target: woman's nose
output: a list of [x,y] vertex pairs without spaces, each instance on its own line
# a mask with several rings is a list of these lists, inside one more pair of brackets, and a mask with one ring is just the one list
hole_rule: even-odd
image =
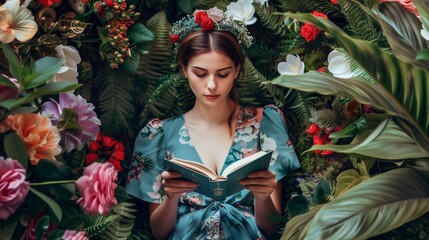
[[216,84],[215,80],[213,76],[209,76],[207,83],[207,89],[212,90],[214,90],[216,88]]

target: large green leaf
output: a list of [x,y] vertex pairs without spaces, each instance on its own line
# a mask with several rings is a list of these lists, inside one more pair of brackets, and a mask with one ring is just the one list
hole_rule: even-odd
[[17,79],[21,84],[23,80],[23,70],[22,72],[23,67],[15,53],[12,50],[8,44],[2,43],[0,45],[1,49],[2,47],[3,52],[9,63],[9,71],[13,77]]
[[397,169],[378,175],[360,184],[329,203],[323,206],[312,221],[305,238],[314,240],[317,239],[366,239],[392,230],[409,221],[416,219],[429,211],[429,186],[427,178],[411,168]]
[[59,221],[61,221],[62,217],[62,212],[61,208],[56,201],[49,197],[45,194],[31,187],[30,186],[30,191],[44,201],[47,205],[52,211],[54,215],[57,219]]
[[[329,20],[315,17],[310,14],[297,14],[287,13],[284,15],[306,22],[313,24],[319,28],[330,33],[337,43],[346,49],[351,57],[355,59],[385,90],[379,93],[381,95],[392,95],[396,102],[387,105],[396,105],[392,110],[401,116],[397,121],[398,125],[409,135],[413,137],[420,145],[422,149],[426,149],[429,144],[429,139],[428,135],[429,129],[429,110],[426,105],[429,101],[429,95],[425,93],[429,91],[429,75],[427,71],[407,61],[404,61],[394,55],[390,55],[375,45],[366,41],[355,39],[349,36],[341,29]],[[344,91],[341,89],[335,93],[341,94],[345,92],[349,94],[353,92],[357,92],[361,93],[364,89],[360,88],[359,91],[353,90]],[[355,82],[355,78],[349,81],[347,83]],[[309,83],[305,82],[310,89]]]
[[12,132],[5,134],[5,135],[3,139],[4,143],[4,149],[8,157],[17,160],[22,165],[24,169],[27,169],[28,162],[28,158],[27,151],[23,142],[16,132]]
[[57,58],[46,56],[36,61],[32,67],[31,72],[31,74],[24,77],[25,81],[26,82],[30,83],[25,86],[25,89],[28,89],[37,87],[43,84],[53,76],[57,73],[58,70],[61,66],[61,60]]
[[329,150],[344,153],[351,153],[383,159],[398,160],[402,160],[405,158],[423,158],[428,156],[428,152],[422,152],[416,142],[407,135],[390,119],[386,119],[375,129],[357,135],[350,144],[344,145],[334,145],[330,144],[326,145],[314,145],[307,151],[318,150]]
[[306,231],[307,232],[311,222],[314,217],[323,205],[324,204],[319,204],[321,205],[317,205],[307,212],[294,217],[289,221],[288,221],[282,236],[280,240],[294,240],[303,239],[305,235]]

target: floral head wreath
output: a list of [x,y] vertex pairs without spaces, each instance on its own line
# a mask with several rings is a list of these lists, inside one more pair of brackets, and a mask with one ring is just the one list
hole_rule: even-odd
[[213,30],[227,31],[233,34],[237,39],[239,44],[243,47],[247,48],[251,46],[253,38],[250,34],[248,30],[243,22],[235,21],[232,16],[228,16],[220,9],[214,7],[207,10],[197,10],[191,15],[189,15],[174,23],[172,29],[170,36],[170,41],[176,44],[176,45],[190,33],[198,30],[209,31]]

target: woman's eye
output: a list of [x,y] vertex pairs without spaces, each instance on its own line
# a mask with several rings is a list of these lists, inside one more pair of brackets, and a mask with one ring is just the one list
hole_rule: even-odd
[[222,78],[226,78],[228,75],[229,74],[224,75],[220,74],[218,74],[218,77]]
[[198,77],[203,77],[207,74],[194,74]]

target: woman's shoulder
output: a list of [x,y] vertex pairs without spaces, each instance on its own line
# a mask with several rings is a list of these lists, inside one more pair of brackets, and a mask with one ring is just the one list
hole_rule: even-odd
[[256,107],[254,106],[240,106],[241,112],[248,115],[250,114],[250,115],[266,114],[279,114],[283,115],[282,111],[276,106],[273,104],[268,104],[268,105]]
[[145,125],[143,129],[151,129],[152,131],[156,130],[157,131],[162,131],[167,127],[170,125],[175,124],[182,122],[181,119],[183,119],[183,113],[175,115],[175,116],[163,119],[159,118],[154,118],[148,121],[146,125]]

